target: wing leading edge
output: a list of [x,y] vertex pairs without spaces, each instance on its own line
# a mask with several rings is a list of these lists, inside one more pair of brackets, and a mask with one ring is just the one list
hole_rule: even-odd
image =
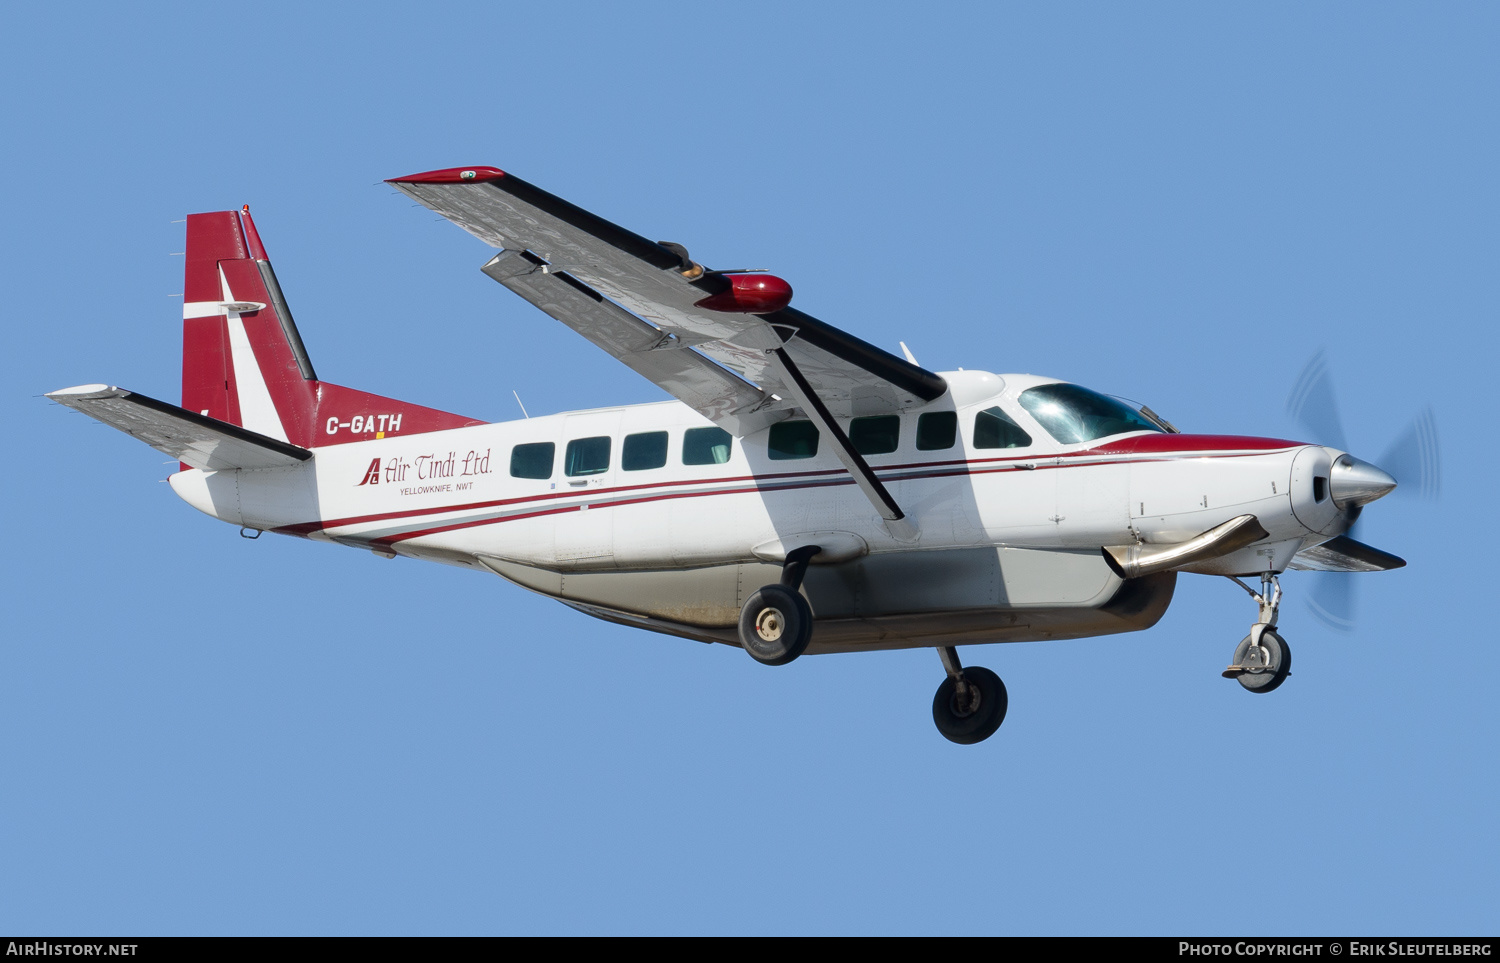
[[941,377],[789,306],[762,315],[715,310],[701,303],[731,289],[730,278],[687,261],[683,254],[611,223],[499,169],[480,167],[427,172],[387,182],[503,253],[485,266],[486,273],[728,430],[742,435],[789,416],[798,403],[799,388],[773,353],[779,349],[798,370],[833,418],[844,418],[899,411],[936,399],[947,390]]
[[948,390],[944,378],[788,306],[790,287],[778,279],[764,279],[781,294],[775,298],[740,300],[745,276],[707,270],[690,260],[682,246],[653,242],[493,167],[439,170],[395,179],[387,182],[502,252],[482,267],[485,273],[733,434],[745,436],[800,411],[834,440],[834,451],[895,537],[906,541],[916,537],[915,528],[854,447],[837,419],[896,412],[935,400]]

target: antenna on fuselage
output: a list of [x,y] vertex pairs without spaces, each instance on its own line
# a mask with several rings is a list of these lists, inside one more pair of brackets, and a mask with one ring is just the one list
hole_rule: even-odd
[[921,367],[911,351],[907,346],[904,341],[900,341],[899,344],[907,360],[914,365]]
[[516,399],[519,407],[520,406],[524,416],[529,420],[529,416],[516,390],[513,388],[513,395]]

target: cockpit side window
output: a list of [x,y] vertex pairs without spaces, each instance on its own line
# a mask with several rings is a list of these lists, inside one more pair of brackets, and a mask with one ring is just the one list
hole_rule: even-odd
[[1056,383],[1034,387],[1022,392],[1019,398],[1021,404],[1058,443],[1065,444],[1083,443],[1118,434],[1141,431],[1161,432],[1162,428],[1120,401],[1074,384]]
[[974,429],[974,448],[981,449],[1022,448],[1028,447],[1033,443],[1032,438],[999,407],[993,407],[976,413]]

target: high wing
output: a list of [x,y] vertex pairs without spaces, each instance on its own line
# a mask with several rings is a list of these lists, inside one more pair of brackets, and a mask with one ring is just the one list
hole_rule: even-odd
[[759,282],[762,289],[781,289],[785,297],[756,297],[754,277],[709,271],[689,259],[683,248],[650,241],[496,168],[450,168],[393,179],[388,183],[502,252],[483,267],[486,273],[732,433],[743,436],[800,411],[834,439],[836,453],[887,521],[904,517],[834,419],[901,411],[938,398],[947,388],[939,376],[786,305],[791,289],[777,278]]
[[651,379],[692,406],[694,400],[678,394],[683,372],[692,367],[695,379],[719,379],[706,394],[744,403],[772,401],[768,408],[789,412],[795,405],[786,399],[797,391],[767,353],[783,347],[835,418],[897,411],[933,400],[947,389],[941,377],[790,307],[758,314],[733,307],[715,310],[700,303],[731,290],[731,277],[701,268],[676,251],[612,224],[513,176],[490,167],[416,174],[389,183],[504,253],[486,266],[486,272],[538,306],[584,308],[575,299],[602,296],[647,323],[631,331],[616,331],[608,318],[587,323],[561,318],[615,356],[694,349],[739,374],[751,387],[747,390],[709,374],[710,368],[678,362],[675,378]]
[[117,387],[96,384],[63,389],[49,393],[47,397],[135,437],[156,449],[192,467],[207,470],[262,469],[294,466],[312,457],[309,450],[164,402]]
[[526,250],[507,249],[483,266],[484,272],[555,319],[562,322],[680,400],[737,436],[747,435],[789,415],[771,395],[691,349],[683,349],[681,341],[647,323],[566,272],[552,273],[541,259]]

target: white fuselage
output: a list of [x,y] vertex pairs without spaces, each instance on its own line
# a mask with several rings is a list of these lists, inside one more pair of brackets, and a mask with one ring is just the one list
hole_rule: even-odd
[[[1102,565],[1100,546],[1181,542],[1237,515],[1254,514],[1271,536],[1241,552],[1188,569],[1221,575],[1283,570],[1298,550],[1341,533],[1344,518],[1327,499],[1315,499],[1311,476],[1328,471],[1330,450],[1288,442],[1142,433],[1059,446],[1016,400],[1021,391],[1054,379],[960,371],[943,373],[951,391],[925,407],[902,413],[898,449],[866,458],[917,531],[891,534],[824,440],[813,458],[772,460],[764,431],[736,440],[723,463],[683,465],[683,432],[711,424],[680,402],[581,411],[416,435],[331,444],[314,449],[314,458],[297,468],[228,472],[183,471],[171,485],[188,503],[217,518],[248,527],[340,542],[380,552],[491,570],[568,601],[560,576],[570,573],[670,573],[774,563],[797,543],[835,545],[829,563],[896,555],[907,559],[904,578],[922,577],[924,557],[936,565],[962,551],[999,552],[1000,596],[985,599],[988,609],[1025,607],[1020,579],[1049,584],[1105,582],[1050,599],[1045,585],[1036,589],[1038,604],[1100,606],[1103,594],[1120,588]],[[675,602],[665,610],[644,597],[639,605],[608,603],[610,613],[635,612],[686,625],[721,626],[733,602]],[[975,448],[974,415],[993,406],[1000,406],[1033,440],[1028,448]],[[924,451],[916,447],[916,419],[929,411],[956,411],[958,430],[954,447]],[[568,475],[563,461],[569,440],[609,437],[608,468],[588,475]],[[631,434],[667,432],[666,464],[637,470],[622,467],[622,448]],[[831,601],[819,612],[817,580],[810,578],[808,592],[820,619],[899,616],[869,600]],[[554,444],[551,474],[545,478],[514,477],[511,462],[517,445]],[[1075,567],[1075,574],[1048,578],[1050,560],[1038,553],[1052,553]],[[1017,580],[1008,590],[1007,558]]]

